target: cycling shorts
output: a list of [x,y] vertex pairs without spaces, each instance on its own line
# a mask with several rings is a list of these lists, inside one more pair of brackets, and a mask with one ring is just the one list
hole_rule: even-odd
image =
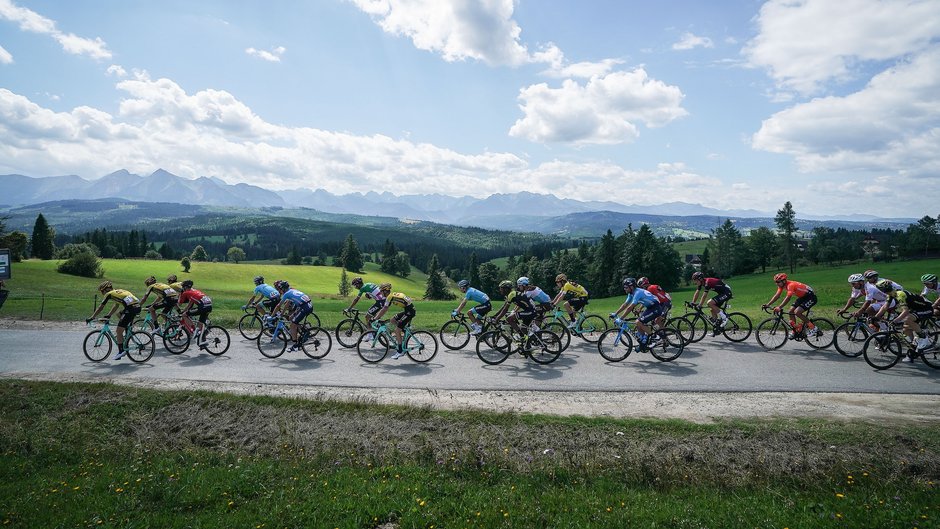
[[140,314],[142,308],[138,305],[127,305],[121,313],[121,316],[117,326],[121,328],[126,328],[130,326],[136,316]]
[[805,310],[807,310],[814,306],[818,301],[817,297],[813,291],[810,291],[801,298],[797,298],[792,304],[792,308],[802,308]]
[[291,313],[289,318],[291,322],[297,324],[301,324],[304,320],[313,310],[312,303],[308,302],[297,306]]
[[212,305],[194,305],[187,314],[191,317],[198,317],[198,322],[204,325],[207,323],[209,313],[213,312],[212,311]]
[[274,310],[274,309],[278,304],[281,299],[277,296],[268,299],[262,300],[261,304],[270,312]]
[[588,297],[579,297],[568,300],[569,305],[571,306],[573,310],[578,311],[584,308],[588,303]]
[[925,322],[933,317],[933,310],[915,311],[911,313],[915,316],[917,323],[921,323]]
[[480,317],[485,315],[492,309],[491,303],[487,302],[487,303],[480,304],[473,308],[467,312],[472,312],[475,316]]
[[663,314],[663,307],[661,304],[657,303],[650,306],[645,308],[645,309],[638,318],[638,321],[644,324],[647,324],[654,320]]
[[716,295],[712,299],[718,307],[722,307],[733,297],[732,292],[730,287],[726,285],[720,285],[722,286],[717,286],[713,289]]
[[409,325],[412,320],[416,315],[416,311],[414,305],[407,305],[402,311],[395,315],[392,319],[399,328],[403,328]]
[[375,301],[373,305],[368,309],[367,314],[371,317],[369,318],[374,318],[375,314],[381,310],[384,305],[384,300],[379,299]]

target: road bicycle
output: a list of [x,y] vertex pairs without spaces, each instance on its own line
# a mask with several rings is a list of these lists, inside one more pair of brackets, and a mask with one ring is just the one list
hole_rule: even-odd
[[[649,352],[657,359],[664,362],[672,361],[678,358],[684,350],[686,341],[675,327],[658,327],[654,326],[653,332],[648,336],[635,327],[635,321],[616,318],[614,321],[615,327],[609,329],[602,335],[597,343],[598,350],[602,357],[611,362],[620,362],[627,358],[635,348],[639,352]],[[635,341],[640,346],[634,346]]]
[[356,309],[344,309],[342,313],[348,317],[340,321],[337,325],[335,331],[335,336],[339,344],[345,348],[352,348],[356,346],[359,338],[366,329],[367,324],[360,316],[360,311]]
[[131,328],[136,332],[146,332],[148,333],[162,335],[170,325],[173,320],[170,316],[161,312],[157,314],[156,319],[153,318],[149,310],[144,309],[145,316],[142,318],[138,318],[132,323]]
[[515,329],[507,322],[502,322],[498,327],[481,334],[476,345],[476,351],[479,358],[485,363],[491,365],[497,365],[503,363],[509,356],[516,353],[537,363],[545,365],[554,362],[560,355],[563,349],[561,338],[552,331],[528,327],[522,332]]
[[[162,335],[164,346],[171,354],[181,354],[187,351],[194,339],[198,344],[200,336],[195,324],[189,314],[183,314],[178,317],[171,316],[172,321]],[[199,347],[215,357],[225,354],[230,346],[230,336],[224,328],[214,325],[207,319],[205,326],[205,345]]]
[[252,304],[241,307],[245,313],[238,321],[237,327],[241,335],[247,340],[252,341],[256,340],[263,330],[266,325],[265,321],[268,320],[267,327],[272,325],[272,316],[268,314],[262,315],[256,304]]
[[608,328],[607,321],[602,316],[594,314],[585,314],[583,308],[576,311],[576,317],[573,327],[566,311],[555,307],[550,317],[539,327],[557,334],[562,341],[562,351],[566,350],[570,344],[572,333],[590,343],[597,343],[600,337]]
[[830,319],[811,317],[809,309],[806,314],[808,320],[814,325],[812,329],[804,323],[798,330],[793,327],[787,318],[788,314],[782,310],[775,312],[770,307],[762,307],[764,312],[772,316],[764,320],[758,325],[756,333],[758,343],[766,349],[771,350],[779,349],[789,340],[802,341],[812,348],[817,350],[824,349],[832,345],[834,338],[834,325]]
[[[443,324],[438,334],[442,344],[449,350],[460,350],[468,344],[473,334],[470,327],[469,319],[465,313],[461,313],[456,315],[452,315],[452,319]],[[482,317],[480,336],[492,328],[494,321],[491,317]]]
[[[93,362],[100,362],[108,358],[117,339],[110,327],[110,322],[106,317],[97,321],[103,324],[101,328],[93,330],[86,335],[83,342],[83,351],[86,357]],[[136,332],[129,327],[124,334],[124,347],[125,355],[136,363],[143,363],[149,360],[154,353],[154,341],[152,335],[148,332]],[[90,321],[87,325],[93,325]]]
[[728,312],[731,303],[726,303],[721,307],[725,312],[727,319],[723,324],[712,320],[710,313],[706,314],[701,305],[686,301],[685,305],[688,311],[682,316],[690,322],[691,331],[683,334],[689,336],[689,343],[695,343],[701,341],[711,329],[713,337],[721,334],[727,339],[733,342],[742,342],[750,336],[753,328],[750,318],[741,312]]
[[[370,330],[363,333],[359,338],[356,345],[358,355],[365,361],[369,363],[377,363],[382,361],[386,356],[391,348],[397,348],[398,343],[392,330],[388,326],[389,320],[373,322]],[[414,331],[409,324],[402,331],[403,346],[402,351],[415,362],[426,363],[433,359],[437,353],[438,345],[434,335],[426,331]]]
[[[277,316],[265,327],[264,331],[257,336],[256,341],[257,348],[262,355],[268,358],[276,358],[282,355],[293,342],[290,336],[289,327],[290,321],[282,316]],[[314,359],[322,359],[330,352],[332,345],[332,339],[328,331],[305,319],[298,329],[298,348],[307,356]],[[291,350],[295,350],[293,345]]]
[[[912,360],[920,357],[924,363],[935,369],[940,369],[940,352],[935,341],[927,351],[917,352],[916,339],[912,340],[903,333],[903,324],[893,325],[887,330],[874,333],[866,340],[863,350],[864,359],[870,366],[877,370],[883,370],[893,367],[906,355],[910,356]],[[935,327],[936,322],[931,319],[927,322],[933,321]]]
[[855,358],[863,354],[865,343],[870,336],[877,332],[871,328],[871,320],[865,316],[852,316],[851,313],[839,313],[840,317],[847,320],[835,329],[833,343],[837,351],[844,356],[851,358]]

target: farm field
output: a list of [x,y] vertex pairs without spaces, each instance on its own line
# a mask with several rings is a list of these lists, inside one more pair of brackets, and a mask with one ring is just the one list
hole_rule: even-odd
[[[269,283],[276,279],[285,279],[313,297],[315,310],[325,326],[334,326],[342,317],[341,311],[352,299],[343,299],[337,294],[342,270],[335,267],[291,266],[263,263],[193,263],[190,273],[184,274],[176,261],[124,260],[105,259],[103,263],[106,277],[116,285],[142,295],[144,291],[143,279],[152,274],[163,280],[170,273],[193,280],[196,286],[212,297],[214,302],[213,321],[223,325],[233,325],[242,314],[240,308],[251,295],[252,279],[257,274],[264,275]],[[94,308],[96,288],[100,280],[56,273],[57,261],[28,260],[13,265],[13,279],[7,282],[11,293],[0,315],[9,318],[53,320],[80,321],[89,316]],[[848,295],[847,275],[873,266],[870,262],[832,267],[823,265],[798,268],[790,277],[814,287],[820,300],[815,310],[817,314],[835,318],[834,311],[843,305]],[[374,263],[367,263],[361,276],[367,281],[392,283],[395,289],[418,300],[415,327],[437,329],[446,321],[458,301],[420,301],[425,289],[426,275],[415,270],[407,279],[382,273]],[[768,269],[766,273],[738,276],[728,279],[735,296],[731,303],[732,310],[747,313],[755,324],[766,316],[759,307],[776,292],[771,278],[779,269]],[[918,279],[923,273],[940,271],[940,259],[910,261],[898,261],[873,265],[881,274],[900,283],[909,289],[919,291],[922,287]],[[587,311],[607,315],[623,302],[622,295],[603,299],[592,299]],[[678,314],[682,312],[681,302],[690,299],[695,289],[685,285],[672,292]],[[371,304],[364,298],[357,306],[364,309]],[[349,280],[355,275],[347,272]]]

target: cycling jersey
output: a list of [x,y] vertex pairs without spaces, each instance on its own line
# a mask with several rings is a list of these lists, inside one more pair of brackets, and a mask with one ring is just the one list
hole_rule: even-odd
[[655,296],[648,291],[644,289],[636,287],[633,292],[626,297],[625,304],[640,304],[647,308],[651,308],[655,305],[659,305],[660,303],[656,296]]
[[392,305],[396,305],[401,307],[406,308],[413,305],[411,298],[402,293],[398,292],[390,293],[385,302],[385,306],[389,307]]
[[360,296],[364,296],[370,299],[379,300],[384,299],[382,295],[380,290],[379,285],[370,282],[368,283],[364,283],[362,287],[359,289],[358,294]]
[[280,297],[280,295],[274,287],[264,283],[263,283],[255,287],[254,292],[253,290],[254,295],[269,299],[276,299]]
[[465,299],[471,301],[481,304],[486,304],[490,302],[488,295],[481,291],[477,289],[471,287],[466,290]]
[[661,304],[671,303],[671,298],[669,294],[663,289],[658,285],[649,285],[645,290],[654,295]]
[[931,294],[936,294],[940,298],[940,282],[938,285],[933,288],[931,288],[925,285],[923,290],[920,295],[925,297]]
[[567,281],[561,288],[561,292],[564,293],[565,297],[588,297],[589,293],[582,285],[573,282]]
[[299,290],[291,288],[284,293],[281,297],[282,299],[290,302],[294,305],[298,307],[310,305],[312,306],[311,298]]
[[720,288],[726,286],[724,282],[720,279],[716,278],[705,278],[702,288],[706,291]]
[[201,308],[210,307],[212,306],[212,302],[211,298],[200,291],[196,289],[190,289],[182,292],[179,296],[179,304],[185,306],[191,301],[197,306]]
[[[805,296],[814,292],[812,288],[806,284],[790,280],[786,284],[787,297],[803,298]],[[784,287],[778,287],[776,295],[779,296],[784,291]]]
[[512,303],[519,307],[520,310],[525,311],[530,310],[530,311],[535,309],[531,302],[526,296],[522,295],[517,291],[513,290],[506,297],[506,303]]
[[[880,290],[873,284],[869,282],[865,284],[866,294],[866,299],[875,302],[884,302],[887,298],[886,294]],[[903,290],[902,286],[890,280],[886,280],[892,283],[893,290],[898,291]]]
[[122,289],[113,289],[105,294],[101,304],[103,306],[109,301],[113,301],[122,305],[125,309],[131,306],[139,306],[140,301],[132,292]]
[[144,297],[149,297],[151,292],[157,295],[159,299],[174,298],[178,298],[178,292],[169,285],[157,282],[151,285]]
[[551,297],[539,288],[535,287],[530,290],[525,290],[522,294],[536,303],[542,304],[551,302]]
[[889,297],[895,298],[900,306],[905,307],[912,312],[932,311],[932,306],[928,300],[922,296],[906,290],[901,290],[899,291],[892,291],[889,295]]

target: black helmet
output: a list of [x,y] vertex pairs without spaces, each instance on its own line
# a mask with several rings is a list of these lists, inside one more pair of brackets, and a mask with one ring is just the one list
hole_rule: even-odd
[[149,286],[154,284],[155,282],[156,284],[156,280],[155,276],[151,275],[144,281],[145,285]]
[[178,278],[177,277],[175,274],[171,274],[167,276],[167,282],[169,283],[173,283],[177,282]]
[[359,288],[363,285],[363,280],[362,278],[357,276],[358,277],[354,277],[351,281],[351,283],[354,287]]
[[637,281],[634,277],[630,277],[623,279],[623,280],[622,284],[624,288],[633,288],[637,286]]
[[257,285],[264,283],[264,277],[259,275],[259,276],[254,277],[254,284]]
[[458,282],[457,285],[459,289],[469,288],[470,284],[468,280],[464,279]]
[[185,280],[181,283],[181,287],[184,289],[192,288],[193,286],[193,281],[191,280]]
[[498,285],[500,289],[510,289],[513,287],[513,283],[511,281],[507,280],[503,280]]
[[700,280],[704,278],[704,274],[699,271],[697,271],[692,274],[691,279],[694,280]]

